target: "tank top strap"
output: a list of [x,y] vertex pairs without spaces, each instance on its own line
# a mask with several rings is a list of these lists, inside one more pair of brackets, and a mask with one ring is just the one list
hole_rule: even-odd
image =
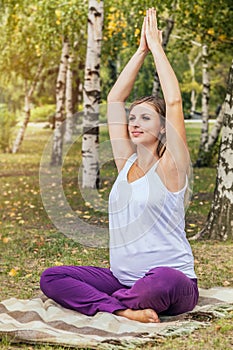
[[135,153],[133,153],[126,161],[126,162],[124,166],[121,171],[121,173],[125,173],[127,174],[129,170],[137,158],[137,154]]
[[160,157],[156,162],[152,165],[151,170],[154,170],[154,172],[157,168],[161,159]]

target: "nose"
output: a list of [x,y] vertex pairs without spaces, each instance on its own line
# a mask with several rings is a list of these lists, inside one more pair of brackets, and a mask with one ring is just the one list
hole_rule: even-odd
[[134,118],[134,120],[130,122],[131,126],[136,127],[134,128],[140,127],[140,123],[139,118]]

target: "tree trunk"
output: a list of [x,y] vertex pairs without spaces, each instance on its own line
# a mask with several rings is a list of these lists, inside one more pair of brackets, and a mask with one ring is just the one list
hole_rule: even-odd
[[38,83],[39,79],[41,73],[43,68],[43,64],[42,59],[39,64],[33,81],[29,89],[28,90],[27,81],[25,84],[25,105],[24,107],[25,115],[22,126],[20,128],[12,148],[12,153],[17,153],[23,141],[28,123],[30,119],[31,111],[31,100],[34,92]]
[[220,132],[222,127],[224,117],[225,109],[225,103],[223,103],[216,119],[216,121],[209,135],[208,140],[206,147],[207,152],[211,152],[217,141],[219,137]]
[[208,58],[208,50],[206,45],[202,45],[202,81],[203,85],[202,96],[202,123],[201,136],[198,157],[195,166],[200,167],[206,166],[208,165],[210,161],[207,150],[208,136],[208,132],[209,126],[208,122],[209,118],[209,107],[210,85],[209,75]]
[[50,164],[53,166],[61,165],[62,161],[63,139],[63,134],[64,128],[63,123],[65,118],[64,114],[65,96],[65,92],[67,67],[69,55],[69,44],[67,39],[65,38],[63,42],[62,52],[57,81],[56,86],[56,111],[54,123],[54,131],[52,151],[51,160]]
[[99,141],[99,115],[100,93],[100,60],[102,36],[103,16],[103,1],[89,0],[88,25],[88,37],[86,59],[83,93],[84,109],[83,129],[82,150],[83,169],[82,178],[82,188],[99,188],[99,161],[98,157]]
[[[201,52],[199,52],[195,59],[192,61],[190,58],[188,61],[190,68],[191,74],[191,78],[192,84],[194,84],[196,80],[195,79],[195,67],[199,60],[200,60],[201,56]],[[196,109],[197,95],[195,89],[193,88],[191,92],[191,106],[190,113],[191,119],[194,116]]]
[[[168,44],[170,36],[174,27],[174,17],[175,17],[174,13],[175,9],[176,11],[177,1],[175,0],[172,6],[172,13],[170,17],[166,20],[166,27],[163,33],[163,36],[162,45],[165,52]],[[159,96],[160,88],[160,84],[159,77],[157,71],[155,71],[154,78],[153,86],[152,91],[152,95],[157,97]]]
[[73,78],[72,65],[73,61],[73,57],[71,55],[68,60],[67,74],[66,79],[66,95],[65,99],[66,103],[66,124],[64,137],[64,141],[66,144],[72,142],[73,126],[73,103],[72,92]]
[[214,197],[208,217],[207,222],[203,230],[192,238],[195,239],[205,238],[210,239],[225,240],[233,238],[233,160],[233,61],[230,69],[225,104],[225,111],[224,116],[222,136],[219,154],[217,173],[216,185],[214,193]]

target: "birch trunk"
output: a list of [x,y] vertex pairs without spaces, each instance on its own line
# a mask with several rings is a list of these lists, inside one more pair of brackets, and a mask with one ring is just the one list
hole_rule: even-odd
[[17,153],[23,141],[28,123],[30,119],[31,111],[31,100],[37,85],[43,68],[43,66],[42,59],[39,64],[33,81],[29,89],[28,88],[27,83],[25,83],[25,104],[24,109],[25,115],[22,126],[20,128],[14,143],[12,147],[12,153]]
[[210,133],[208,138],[208,142],[206,146],[207,150],[207,152],[210,152],[213,148],[217,141],[219,137],[220,131],[221,131],[224,117],[225,109],[225,103],[223,103],[216,119],[216,121]]
[[[195,59],[192,61],[190,58],[188,61],[190,67],[191,77],[192,84],[194,84],[196,82],[195,75],[195,67],[199,60],[200,60],[201,56],[201,52],[199,52]],[[190,113],[191,119],[194,116],[196,109],[197,95],[195,89],[193,88],[191,92],[191,106]]]
[[65,92],[66,80],[67,66],[69,54],[69,45],[68,41],[64,38],[62,50],[61,58],[56,86],[56,111],[54,123],[54,131],[52,151],[51,160],[50,164],[53,166],[61,165],[62,161],[63,139],[63,128],[64,130],[63,123],[65,118],[64,114],[65,106]]
[[103,1],[89,0],[88,25],[88,37],[86,59],[83,93],[84,111],[83,128],[82,151],[83,168],[82,177],[82,188],[99,188],[99,161],[98,157],[99,143],[99,115],[100,93],[100,60],[103,22]]
[[[162,48],[163,46],[164,51],[166,51],[166,48],[168,44],[170,36],[174,27],[174,11],[176,10],[177,2],[178,1],[174,1],[172,8],[173,13],[172,14],[167,20],[166,23],[166,27],[163,33]],[[152,94],[153,96],[157,97],[159,96],[160,88],[160,84],[159,77],[157,71],[155,71],[153,86],[152,90]]]
[[209,75],[208,58],[208,50],[206,45],[202,45],[202,83],[203,87],[202,94],[202,123],[201,136],[198,157],[195,166],[200,167],[209,165],[207,148],[208,138],[208,134],[209,126],[208,122],[209,118],[209,107],[210,85]]
[[64,137],[64,142],[67,144],[72,142],[73,126],[73,96],[72,92],[73,92],[72,88],[73,82],[73,73],[72,68],[73,58],[71,55],[68,60],[67,72],[66,81],[66,95],[65,99],[66,103],[66,125]]
[[202,238],[223,240],[232,239],[233,237],[233,160],[233,60],[232,63],[229,74],[227,92],[225,102],[225,109],[221,145],[220,145],[216,184],[214,193],[214,197],[208,217],[207,222],[203,230],[192,239],[198,239]]

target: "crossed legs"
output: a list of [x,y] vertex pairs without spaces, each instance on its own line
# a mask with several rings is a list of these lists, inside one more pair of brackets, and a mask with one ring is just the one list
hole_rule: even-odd
[[143,322],[159,322],[158,314],[163,313],[170,315],[174,315],[189,311],[193,309],[197,302],[198,296],[198,291],[196,281],[190,279],[181,272],[168,267],[162,267],[153,269],[148,272],[131,287],[124,286],[115,278],[110,269],[90,266],[60,266],[56,267],[52,267],[44,271],[41,277],[41,289],[47,296],[66,308],[72,309],[87,315],[93,315],[100,311],[110,312],[125,317]]

